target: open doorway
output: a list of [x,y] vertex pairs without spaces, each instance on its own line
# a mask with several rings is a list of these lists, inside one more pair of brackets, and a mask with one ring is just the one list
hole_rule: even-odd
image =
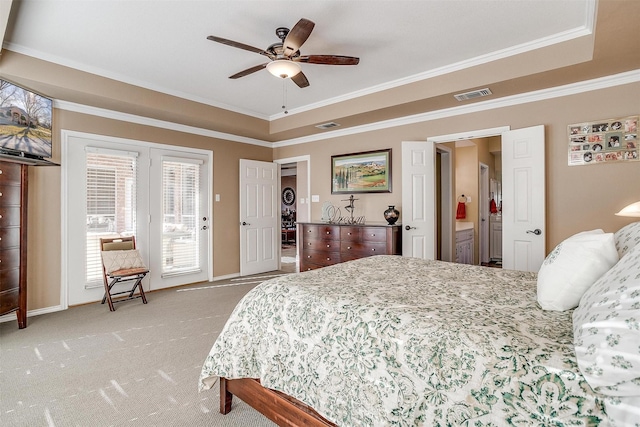
[[479,138],[459,139],[452,141],[439,141],[435,144],[436,160],[436,214],[437,226],[436,259],[461,263],[497,267],[501,267],[501,217],[498,207],[500,200],[498,194],[501,166],[501,135],[493,135]]
[[281,226],[280,253],[280,269],[289,272],[299,272],[299,245],[300,241],[297,224],[303,222],[308,222],[310,218],[310,156],[304,155],[290,158],[277,159],[273,161],[280,165],[280,184],[281,200],[280,205],[282,222]]
[[281,175],[281,191],[282,195],[280,204],[281,216],[281,269],[287,271],[292,270],[292,272],[296,272],[297,250],[297,228],[298,206],[299,200],[298,196],[297,163],[293,162],[280,165]]

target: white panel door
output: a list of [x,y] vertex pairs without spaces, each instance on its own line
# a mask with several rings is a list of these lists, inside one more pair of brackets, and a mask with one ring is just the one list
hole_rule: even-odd
[[279,165],[275,163],[241,159],[240,165],[240,272],[242,276],[277,270],[280,266],[280,227],[281,215],[279,201]]
[[151,215],[149,224],[150,230],[150,288],[154,290],[210,280],[210,271],[212,260],[210,253],[211,226],[210,211],[209,159],[207,155],[180,151],[151,148],[150,153],[151,161],[149,171],[150,176],[149,201]]
[[502,173],[503,203],[502,214],[503,238],[502,257],[503,268],[515,270],[537,272],[545,258],[545,152],[544,125],[510,131],[502,133]]
[[435,259],[436,247],[435,194],[435,146],[433,142],[427,141],[402,141],[402,192],[403,256],[415,257],[426,259]]
[[[63,170],[63,192],[66,196],[63,202],[63,217],[65,234],[63,238],[63,284],[66,288],[67,300],[64,305],[76,305],[99,301],[103,298],[104,290],[100,252],[100,239],[134,235],[141,254],[147,265],[149,260],[148,235],[148,204],[145,195],[148,185],[148,175],[140,170],[148,163],[147,148],[133,144],[121,143],[98,136],[72,135],[62,141]],[[149,276],[142,281],[144,289],[149,290]]]

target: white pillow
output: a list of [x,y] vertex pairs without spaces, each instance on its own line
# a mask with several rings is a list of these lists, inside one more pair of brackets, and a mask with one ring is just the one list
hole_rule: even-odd
[[619,254],[619,258],[621,258],[629,251],[634,247],[640,243],[640,222],[635,222],[623,227],[614,234],[614,238],[617,250]]
[[640,245],[636,245],[621,260],[586,291],[573,315],[574,344],[579,367],[586,380],[595,391],[610,396],[640,396]]
[[613,233],[604,233],[602,229],[578,233],[570,237],[559,244],[545,259],[538,273],[537,284],[537,301],[544,310],[562,311],[575,308],[586,290],[618,261],[618,253],[615,246]]
[[130,250],[121,250],[105,251],[101,252],[103,261],[107,274],[109,274],[121,270],[139,268],[146,268],[142,259],[137,249]]

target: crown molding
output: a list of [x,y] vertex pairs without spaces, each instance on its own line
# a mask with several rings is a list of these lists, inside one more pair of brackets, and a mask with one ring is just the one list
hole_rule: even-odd
[[387,120],[354,127],[331,131],[320,134],[280,141],[275,143],[263,140],[226,133],[149,118],[126,113],[57,100],[53,100],[55,108],[117,120],[172,130],[242,143],[275,148],[301,144],[389,128],[407,125],[478,112],[561,97],[628,84],[640,82],[640,69],[627,72],[590,80],[511,96],[483,101],[461,106]]
[[121,121],[160,128],[198,135],[208,137],[216,138],[230,141],[267,147],[272,147],[273,143],[257,139],[191,126],[125,113],[59,100],[54,100],[53,106],[58,109],[80,113]]
[[474,67],[532,51],[553,45],[558,44],[593,34],[595,25],[595,19],[597,11],[597,0],[588,0],[585,15],[585,25],[583,26],[500,50],[459,62],[388,82],[368,88],[304,106],[288,109],[287,114],[280,112],[269,117],[270,121],[328,106],[405,85],[425,80]]
[[436,120],[443,118],[456,116],[523,104],[556,98],[633,83],[640,82],[640,69],[586,81],[536,91],[483,101],[471,104],[423,113],[378,122],[374,123],[327,132],[322,134],[285,140],[273,143],[273,147],[282,147],[341,137],[356,134],[389,128]]

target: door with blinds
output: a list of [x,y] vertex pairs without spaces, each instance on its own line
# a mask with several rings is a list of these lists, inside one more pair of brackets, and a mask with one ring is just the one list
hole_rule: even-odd
[[208,213],[208,194],[210,193],[207,176],[207,156],[170,150],[152,149],[150,153],[151,166],[150,171],[151,181],[158,185],[151,185],[150,202],[151,217],[150,226],[150,246],[160,252],[160,256],[152,257],[150,267],[152,278],[150,285],[151,290],[208,280],[208,236],[211,228]]
[[151,290],[208,280],[211,272],[209,206],[210,156],[186,149],[175,151],[153,148],[159,144],[141,143],[93,135],[89,136],[65,133],[62,146],[64,207],[63,212],[64,229],[63,244],[63,282],[66,286],[68,305],[75,305],[101,300],[104,293],[101,258],[99,248],[100,238],[135,235],[138,249],[151,271],[143,283],[145,290]]

